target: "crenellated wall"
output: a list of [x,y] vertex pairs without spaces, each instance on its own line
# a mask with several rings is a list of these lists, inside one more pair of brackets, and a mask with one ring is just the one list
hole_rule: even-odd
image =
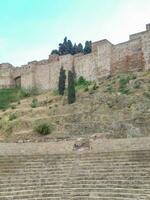
[[82,54],[77,54],[73,56],[68,54],[63,56],[54,55],[50,55],[47,60],[29,62],[28,64],[17,68],[9,64],[0,64],[0,88],[5,87],[11,87],[19,84],[23,88],[28,88],[37,87],[43,90],[55,89],[57,88],[60,69],[62,65],[66,71],[74,69],[76,73],[77,78],[84,76],[88,80],[93,80],[97,81],[102,77],[119,72],[131,71],[144,70],[150,70],[150,24],[146,24],[146,31],[130,35],[129,41],[122,43],[114,45],[107,40],[103,40],[96,42],[92,43],[92,52],[86,55]]

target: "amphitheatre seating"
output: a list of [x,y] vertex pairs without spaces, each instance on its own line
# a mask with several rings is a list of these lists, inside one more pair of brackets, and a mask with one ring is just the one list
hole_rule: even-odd
[[77,150],[73,149],[74,141],[41,143],[5,144],[0,144],[0,200],[58,200],[109,200],[150,200],[150,138],[142,138],[140,139],[129,139],[107,140],[91,140],[89,149],[83,148]]

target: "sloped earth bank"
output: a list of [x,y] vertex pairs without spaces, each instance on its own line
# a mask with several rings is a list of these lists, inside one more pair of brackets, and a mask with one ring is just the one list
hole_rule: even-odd
[[[38,96],[25,99],[20,102],[20,104],[15,103],[15,108],[8,109],[4,111],[0,111],[0,142],[29,142],[33,141],[37,142],[41,141],[60,140],[64,139],[68,140],[81,137],[84,138],[108,138],[106,139],[115,138],[121,138],[146,137],[150,135],[150,72],[136,72],[138,73],[126,74],[120,74],[113,77],[108,77],[104,79],[100,79],[98,85],[98,89],[93,89],[93,85],[90,85],[88,89],[82,88],[77,91],[77,102],[71,105],[68,105],[66,96],[62,97],[53,95],[53,92],[48,92]],[[39,135],[34,131],[34,127],[43,121],[51,123],[54,128],[51,134],[44,136]],[[33,109],[32,104],[33,98],[35,98],[39,101]],[[10,115],[16,115],[11,120]]]

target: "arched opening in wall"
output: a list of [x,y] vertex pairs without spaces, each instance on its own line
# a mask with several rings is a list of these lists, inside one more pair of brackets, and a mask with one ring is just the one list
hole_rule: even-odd
[[15,85],[15,87],[20,88],[21,86],[21,76],[19,76],[14,79]]

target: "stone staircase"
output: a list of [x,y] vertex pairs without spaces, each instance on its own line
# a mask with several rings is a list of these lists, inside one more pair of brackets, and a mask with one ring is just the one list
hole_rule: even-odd
[[150,200],[150,138],[143,138],[141,139],[130,139],[98,141],[91,141],[89,149],[84,149],[73,150],[74,141],[52,143],[6,144],[0,144],[0,200],[49,200],[95,200],[99,199],[104,200]]

